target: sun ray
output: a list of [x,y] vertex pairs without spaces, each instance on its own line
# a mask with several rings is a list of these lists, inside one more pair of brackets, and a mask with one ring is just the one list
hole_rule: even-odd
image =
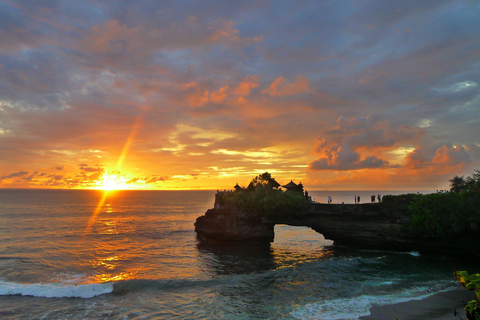
[[[115,175],[105,175],[102,177],[104,185],[98,188],[104,190],[101,198],[94,212],[88,221],[87,226],[85,230],[85,234],[89,233],[91,228],[102,208],[110,191],[114,189],[118,189],[117,179]],[[122,167],[128,151],[138,128],[139,128],[143,119],[143,113],[140,113],[137,117],[133,125],[129,135],[124,145],[120,156],[118,160],[115,168],[115,172],[119,172]]]
[[127,153],[129,149],[138,128],[141,124],[143,117],[142,113],[137,116],[137,117],[133,125],[129,135],[126,141],[122,150],[122,152],[117,162],[116,169],[118,171],[120,171],[121,167],[122,167]]

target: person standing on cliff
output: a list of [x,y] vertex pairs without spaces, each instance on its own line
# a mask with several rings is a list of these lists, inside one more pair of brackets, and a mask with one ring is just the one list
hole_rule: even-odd
[[357,199],[357,203],[360,204],[360,196],[358,196]]
[[355,204],[357,204],[357,197],[355,194],[354,197]]

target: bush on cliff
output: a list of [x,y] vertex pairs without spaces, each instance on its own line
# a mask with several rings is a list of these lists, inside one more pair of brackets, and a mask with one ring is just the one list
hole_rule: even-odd
[[307,204],[302,192],[283,191],[274,187],[273,180],[268,172],[267,172],[253,179],[248,188],[243,188],[235,191],[227,192],[217,201],[221,204],[236,210],[257,216],[266,218],[281,217],[295,214],[307,210]]
[[[471,232],[477,232],[480,227],[480,189],[470,188],[478,183],[480,187],[480,171],[476,169],[476,173],[466,179],[456,177],[450,180],[452,192],[426,194],[428,195],[417,194],[387,195],[383,197],[382,204],[383,211],[390,214],[399,213],[408,219],[407,227],[412,231],[419,234],[438,238],[442,238],[452,236],[457,236]],[[468,180],[469,184],[462,184]]]
[[476,192],[465,192],[458,193],[436,193],[425,195],[419,195],[411,199],[408,206],[408,212],[411,217],[409,227],[420,234],[424,234],[435,237],[446,237],[476,230],[480,225],[480,193]]

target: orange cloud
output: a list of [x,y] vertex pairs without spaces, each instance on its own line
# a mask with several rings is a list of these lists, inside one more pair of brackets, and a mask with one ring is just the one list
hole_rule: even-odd
[[[311,181],[319,186],[325,184],[337,185],[342,183],[353,184],[362,188],[373,182],[373,177],[380,177],[385,181],[390,181],[398,186],[405,185],[411,185],[421,180],[428,185],[448,181],[448,175],[456,174],[462,171],[467,163],[469,163],[479,155],[480,148],[474,144],[466,146],[451,146],[424,141],[424,145],[419,144],[425,133],[423,129],[398,124],[394,125],[390,122],[380,117],[370,115],[366,117],[352,118],[340,117],[335,127],[325,131],[324,135],[318,139],[313,149],[313,153],[319,157],[310,163],[308,169]],[[328,172],[336,172],[336,175],[322,181],[312,178],[319,174],[323,176]],[[397,159],[405,150],[411,150],[408,145],[417,145],[417,147],[404,155],[403,162]],[[368,184],[361,181],[362,177],[369,180]],[[381,186],[380,180],[374,184]],[[368,175],[363,174],[368,171]]]
[[309,92],[309,79],[302,75],[298,75],[296,81],[293,83],[283,84],[287,81],[284,77],[279,77],[270,85],[268,89],[263,90],[262,93],[267,94],[271,96],[287,96],[296,94],[304,92]]
[[[423,131],[416,128],[408,127],[400,125],[392,125],[389,121],[378,116],[370,115],[366,117],[348,118],[343,116],[339,118],[335,127],[325,132],[324,137],[319,138],[314,148],[314,154],[318,154],[319,158],[309,164],[309,170],[349,170],[375,168],[387,168],[391,166],[390,161],[387,157],[385,151],[389,151],[394,150],[403,143],[411,143],[421,135]],[[378,158],[382,156],[385,158]]]
[[458,146],[449,148],[445,145],[437,150],[433,159],[433,164],[448,165],[453,165],[455,166],[464,163],[471,161],[468,154],[463,146]]
[[243,104],[247,102],[246,98],[245,97],[249,95],[250,95],[252,89],[258,87],[258,77],[256,76],[249,76],[247,75],[237,87],[233,92],[233,93],[237,98],[237,102],[241,103]]
[[209,100],[215,103],[221,103],[227,96],[227,94],[228,86],[226,86],[219,89],[219,90],[210,94]]
[[188,96],[188,100],[189,104],[193,107],[201,107],[210,102],[217,103],[222,103],[226,99],[228,95],[227,91],[229,87],[225,86],[216,91],[212,92],[206,90],[202,92],[201,89],[195,86],[187,87],[187,89],[193,88],[192,92]]

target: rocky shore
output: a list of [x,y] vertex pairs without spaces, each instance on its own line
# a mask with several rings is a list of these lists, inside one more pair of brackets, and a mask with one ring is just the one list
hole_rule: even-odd
[[409,219],[404,206],[379,203],[375,204],[326,204],[312,203],[307,210],[291,215],[272,218],[259,217],[248,213],[235,211],[228,208],[209,209],[203,216],[198,217],[195,223],[195,230],[200,238],[204,240],[228,243],[243,243],[253,244],[274,242],[274,224],[281,224],[300,226],[307,226],[320,233],[327,239],[333,240],[335,245],[340,245],[368,249],[376,249],[398,251],[416,251],[422,253],[468,257],[476,259],[480,258],[480,234],[478,230],[452,237],[435,237],[416,233],[408,228],[407,223]]

